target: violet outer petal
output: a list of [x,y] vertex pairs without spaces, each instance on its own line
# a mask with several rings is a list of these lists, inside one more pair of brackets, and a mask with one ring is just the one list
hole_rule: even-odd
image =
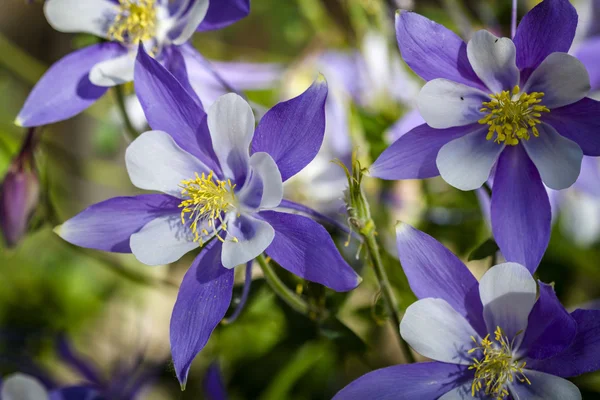
[[94,388],[83,386],[71,386],[73,387],[68,387],[54,390],[49,393],[49,400],[102,400],[104,399],[98,390]]
[[275,229],[275,236],[270,246],[266,249],[266,253],[284,268],[294,274],[306,280],[319,283],[336,291],[341,292],[348,291],[357,287],[361,279],[342,257],[327,231],[319,224],[304,216],[274,211],[265,211],[258,214]]
[[547,193],[536,168],[521,146],[507,146],[501,155],[497,165],[492,196],[491,211],[493,234],[506,260],[516,262],[523,265],[532,273],[536,270],[549,242],[551,223],[551,211]]
[[228,396],[218,362],[213,362],[209,367],[207,371],[203,381],[204,393],[208,400],[227,400]]
[[589,74],[591,87],[592,91],[600,89],[600,37],[595,37],[583,42],[577,49],[575,56],[584,64],[587,69]]
[[118,43],[102,43],[89,46],[69,54],[54,64],[50,68],[37,83],[29,95],[15,122],[17,125],[28,127],[46,125],[71,118],[89,107],[107,91],[107,87],[100,87],[91,83],[89,79],[89,72],[97,64],[103,61],[115,58],[126,53],[126,49]]
[[521,82],[524,83],[528,78],[533,70],[537,68],[548,55],[555,52],[568,52],[574,38],[578,19],[577,12],[568,0],[545,0],[539,4],[526,14],[520,22],[514,40],[517,51],[516,63],[521,72]]
[[442,395],[452,390],[466,380],[469,373],[466,366],[436,362],[425,362],[421,363],[397,365],[373,371],[357,379],[336,394],[332,400],[416,400],[436,400]]
[[224,316],[231,302],[234,279],[234,271],[223,267],[220,260],[222,245],[220,241],[214,239],[201,253],[195,260],[183,279],[172,314],[170,324],[170,338],[173,361],[177,377],[183,387],[185,387],[190,366],[193,360],[206,344],[212,332]]
[[201,24],[197,28],[198,31],[206,31],[220,29],[232,24],[246,17],[250,12],[250,0],[214,0],[209,2],[209,9]]
[[277,104],[264,115],[257,127],[252,144],[252,153],[261,152],[269,153],[277,164],[284,182],[300,171],[314,159],[322,145],[325,131],[325,104],[328,92],[327,83],[321,76],[301,95],[288,101]]
[[543,116],[543,120],[554,128],[563,136],[577,143],[582,150],[584,155],[589,156],[600,156],[600,117],[600,102],[589,98],[585,98],[575,103],[555,109]]
[[193,88],[190,80],[184,53],[180,50],[180,46],[169,46],[165,53],[167,54],[163,62],[165,67],[186,90],[191,97],[201,106],[202,106],[199,96]]
[[130,236],[138,231],[148,223],[158,217],[178,212],[180,200],[171,196],[156,194],[148,194],[130,197],[117,197],[93,205],[61,225],[55,228],[55,232],[65,240],[77,246],[99,250],[123,253],[130,253]]

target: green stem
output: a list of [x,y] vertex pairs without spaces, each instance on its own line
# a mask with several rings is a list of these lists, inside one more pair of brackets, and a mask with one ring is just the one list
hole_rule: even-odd
[[303,314],[308,315],[310,308],[308,304],[285,285],[271,267],[263,255],[259,255],[256,259],[264,274],[266,281],[277,295],[291,307],[298,312]]
[[126,109],[125,102],[125,98],[122,86],[118,85],[113,88],[118,108],[124,122],[126,130],[128,134],[131,141],[135,140],[139,136],[139,132],[135,129],[130,119]]

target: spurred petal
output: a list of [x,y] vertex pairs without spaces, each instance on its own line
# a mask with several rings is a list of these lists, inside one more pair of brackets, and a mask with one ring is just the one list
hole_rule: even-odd
[[185,15],[185,24],[182,29],[178,37],[173,40],[174,45],[180,45],[188,41],[204,19],[207,14],[209,7],[209,0],[194,0],[192,5]]
[[100,37],[105,38],[110,27],[119,11],[118,5],[111,1],[107,0],[47,0],[44,4],[44,13],[50,25],[59,32],[77,32],[90,33]]
[[551,211],[547,193],[537,170],[521,146],[509,146],[502,152],[497,165],[492,196],[491,211],[493,234],[506,260],[519,263],[527,267],[532,273],[536,270],[549,242],[551,221]]
[[170,335],[171,349],[175,370],[180,383],[185,386],[190,366],[193,360],[206,344],[212,332],[224,316],[230,305],[234,280],[234,269],[226,269],[221,264],[221,241],[213,240],[196,259],[184,277],[176,300],[170,322]]
[[233,268],[238,265],[243,264],[254,259],[259,255],[263,253],[272,242],[275,235],[274,228],[267,222],[254,216],[247,214],[238,215],[234,212],[229,214],[227,222],[227,229],[228,233],[223,244],[222,257],[222,263],[225,268]]
[[198,28],[198,31],[204,31],[220,29],[229,25],[247,16],[250,11],[250,0],[223,0],[213,1],[215,0],[209,2],[209,8],[207,14]]
[[481,334],[486,332],[482,316],[483,309],[479,297],[478,282],[468,269],[458,258],[439,242],[430,236],[404,223],[396,228],[398,255],[413,292],[419,299],[430,298],[440,298],[446,301],[451,307],[468,320],[473,327]]
[[478,124],[467,127],[460,127],[445,129],[436,129],[424,124],[415,128],[401,137],[383,152],[369,169],[370,175],[378,178],[390,180],[403,179],[422,179],[434,177],[439,175],[436,160],[440,148],[451,141],[475,130],[480,130],[482,126]]
[[413,400],[417,399],[424,400],[433,400],[451,390],[462,382],[468,373],[466,367],[458,365],[435,362],[426,362],[422,363],[397,365],[373,371],[355,380],[335,395],[334,400]]
[[91,70],[89,76],[90,81],[97,86],[110,87],[126,83],[132,81],[134,77],[135,53],[131,52],[121,56],[98,63]]
[[600,156],[600,118],[596,117],[600,114],[600,102],[589,98],[584,98],[578,102],[561,108],[554,109],[544,117],[544,121],[553,126],[561,135],[566,137],[577,143],[582,150],[584,155],[591,156]]
[[600,89],[600,37],[595,37],[581,43],[574,55],[585,65],[589,74],[592,91]]
[[339,292],[344,292],[355,288],[360,283],[360,278],[341,256],[329,234],[321,225],[304,216],[272,211],[264,211],[259,214],[275,229],[275,238],[265,252],[284,268],[296,275],[304,279],[321,284]]
[[577,12],[568,0],[545,0],[528,12],[520,22],[514,40],[517,50],[517,65],[522,72],[522,81],[526,80],[534,69],[540,65],[549,54],[556,52],[568,52],[574,38],[578,19]]
[[107,88],[97,86],[91,83],[89,77],[89,72],[97,63],[120,56],[127,50],[118,43],[101,43],[92,45],[69,54],[54,64],[50,68],[38,82],[29,95],[15,122],[17,125],[30,127],[45,125],[64,120],[72,117],[89,107],[106,92]]
[[150,221],[158,217],[179,212],[179,199],[167,195],[149,194],[130,197],[119,197],[110,199],[91,206],[63,224],[55,228],[55,232],[65,240],[77,246],[94,249],[114,252],[127,253],[131,252],[129,241],[131,235],[139,230]]
[[48,393],[39,381],[29,376],[20,373],[16,373],[6,378],[2,384],[1,395],[2,400],[48,400]]
[[301,170],[314,159],[322,145],[325,129],[325,103],[328,91],[325,79],[319,78],[301,95],[288,101],[277,104],[264,115],[258,125],[252,145],[252,152],[265,152],[270,154],[278,165],[284,182]]
[[218,362],[213,362],[209,367],[204,378],[203,383],[204,391],[204,395],[207,396],[207,400],[227,400],[228,397],[226,389],[220,369]]
[[438,78],[444,78],[455,82],[481,88],[485,88],[470,65],[467,55],[467,45],[454,33],[448,29],[418,14],[406,11],[400,11],[396,16],[396,35],[400,51],[404,60],[416,74],[427,81]]
[[581,400],[582,396],[576,385],[565,379],[552,375],[536,371],[529,370],[525,370],[524,374],[531,383],[522,383],[516,380],[509,384],[509,390],[514,398],[518,399],[537,400],[562,400],[566,399],[573,400]]
[[250,173],[243,187],[237,194],[240,201],[247,207],[253,210],[260,209],[268,209],[277,207],[281,203],[283,196],[283,187],[281,175],[274,160],[268,153],[261,152],[252,154],[249,161],[250,169]]

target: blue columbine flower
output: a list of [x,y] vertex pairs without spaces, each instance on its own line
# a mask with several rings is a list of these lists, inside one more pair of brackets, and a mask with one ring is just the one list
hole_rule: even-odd
[[44,12],[49,23],[57,30],[63,32],[83,32],[92,34],[109,41],[92,45],[67,55],[52,66],[35,86],[15,121],[20,126],[38,126],[53,123],[72,117],[90,106],[106,92],[107,88],[133,80],[135,58],[139,43],[143,43],[152,55],[169,69],[192,92],[188,79],[187,69],[201,69],[206,68],[202,58],[187,41],[196,30],[220,29],[244,17],[249,13],[249,0],[130,0],[47,0],[44,5]]
[[413,70],[428,82],[419,94],[418,107],[427,123],[416,128],[398,140],[379,157],[371,168],[371,175],[385,179],[420,179],[441,175],[447,182],[462,190],[475,190],[489,179],[491,171],[495,171],[491,214],[494,235],[506,259],[525,265],[531,272],[537,266],[547,246],[550,233],[551,211],[544,184],[553,189],[566,189],[577,179],[583,155],[600,156],[600,103],[585,97],[590,88],[587,71],[581,62],[567,54],[575,33],[577,22],[576,11],[567,0],[545,0],[523,17],[514,40],[498,38],[486,31],[478,31],[467,44],[449,30],[415,13],[401,12],[396,21],[398,43],[404,59]]
[[412,290],[419,300],[408,308],[400,326],[401,334],[414,350],[435,361],[423,363],[398,365],[374,371],[354,381],[335,396],[334,400],[388,399],[425,400],[508,399],[549,400],[582,399],[577,387],[565,378],[600,369],[598,358],[600,343],[597,339],[600,332],[600,310],[577,310],[570,314],[562,307],[551,286],[540,282],[538,286],[525,266],[515,263],[506,263],[494,266],[478,282],[458,258],[433,238],[407,225],[401,225],[397,230],[397,242],[400,259]]
[[139,188],[164,193],[114,198],[92,206],[55,229],[62,238],[78,246],[114,252],[131,252],[143,263],[153,265],[174,262],[191,250],[205,246],[183,279],[171,320],[171,349],[178,378],[184,384],[192,360],[205,345],[211,333],[227,311],[231,300],[233,284],[233,267],[250,262],[264,252],[289,271],[307,280],[317,282],[338,291],[347,291],[357,286],[359,278],[338,252],[331,238],[323,227],[309,218],[284,211],[299,206],[282,199],[282,183],[301,170],[315,157],[322,143],[325,126],[324,106],[327,95],[327,84],[320,79],[299,97],[277,105],[266,113],[256,128],[252,110],[242,98],[234,94],[227,94],[218,99],[206,113],[170,73],[140,47],[136,69],[136,91],[153,131],[144,133],[128,147],[126,154],[127,168],[132,182]]

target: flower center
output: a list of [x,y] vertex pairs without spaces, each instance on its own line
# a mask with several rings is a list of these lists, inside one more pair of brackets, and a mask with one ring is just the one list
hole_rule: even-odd
[[108,38],[112,40],[127,44],[136,44],[142,41],[148,40],[154,37],[156,33],[156,13],[155,0],[119,0],[119,12],[113,24],[108,31]]
[[510,394],[505,386],[507,382],[513,382],[514,378],[523,383],[532,384],[524,374],[525,362],[521,363],[513,358],[513,349],[514,339],[510,342],[499,326],[494,333],[494,340],[490,340],[489,333],[479,344],[474,337],[470,338],[475,342],[476,346],[467,353],[471,354],[479,350],[481,354],[480,358],[472,358],[473,362],[469,368],[471,370],[475,370],[475,375],[471,389],[473,398],[482,389],[487,396],[492,396],[499,400],[506,398]]
[[[188,221],[191,221],[190,227],[195,236],[194,241],[204,244],[204,237],[214,234],[219,240],[225,241],[218,233],[221,231],[227,232],[227,225],[223,218],[223,214],[234,209],[236,201],[234,190],[235,186],[229,179],[224,181],[213,179],[213,170],[207,175],[203,172],[200,176],[196,173],[194,179],[186,180],[181,181],[180,185],[182,189],[181,194],[187,198],[180,203],[179,208],[182,208],[181,215],[181,220],[182,224],[186,225],[186,215]],[[233,241],[238,241],[234,236]]]
[[535,137],[539,137],[539,133],[536,125],[541,123],[540,118],[543,112],[551,112],[546,106],[540,105],[545,94],[540,92],[524,93],[520,93],[520,89],[518,85],[513,88],[512,93],[508,91],[503,91],[497,94],[491,94],[492,101],[482,103],[483,107],[480,111],[488,114],[478,122],[482,124],[490,125],[486,140],[492,140],[496,134],[494,141],[500,144],[504,143],[507,145],[517,145],[520,139],[530,140],[530,131]]

